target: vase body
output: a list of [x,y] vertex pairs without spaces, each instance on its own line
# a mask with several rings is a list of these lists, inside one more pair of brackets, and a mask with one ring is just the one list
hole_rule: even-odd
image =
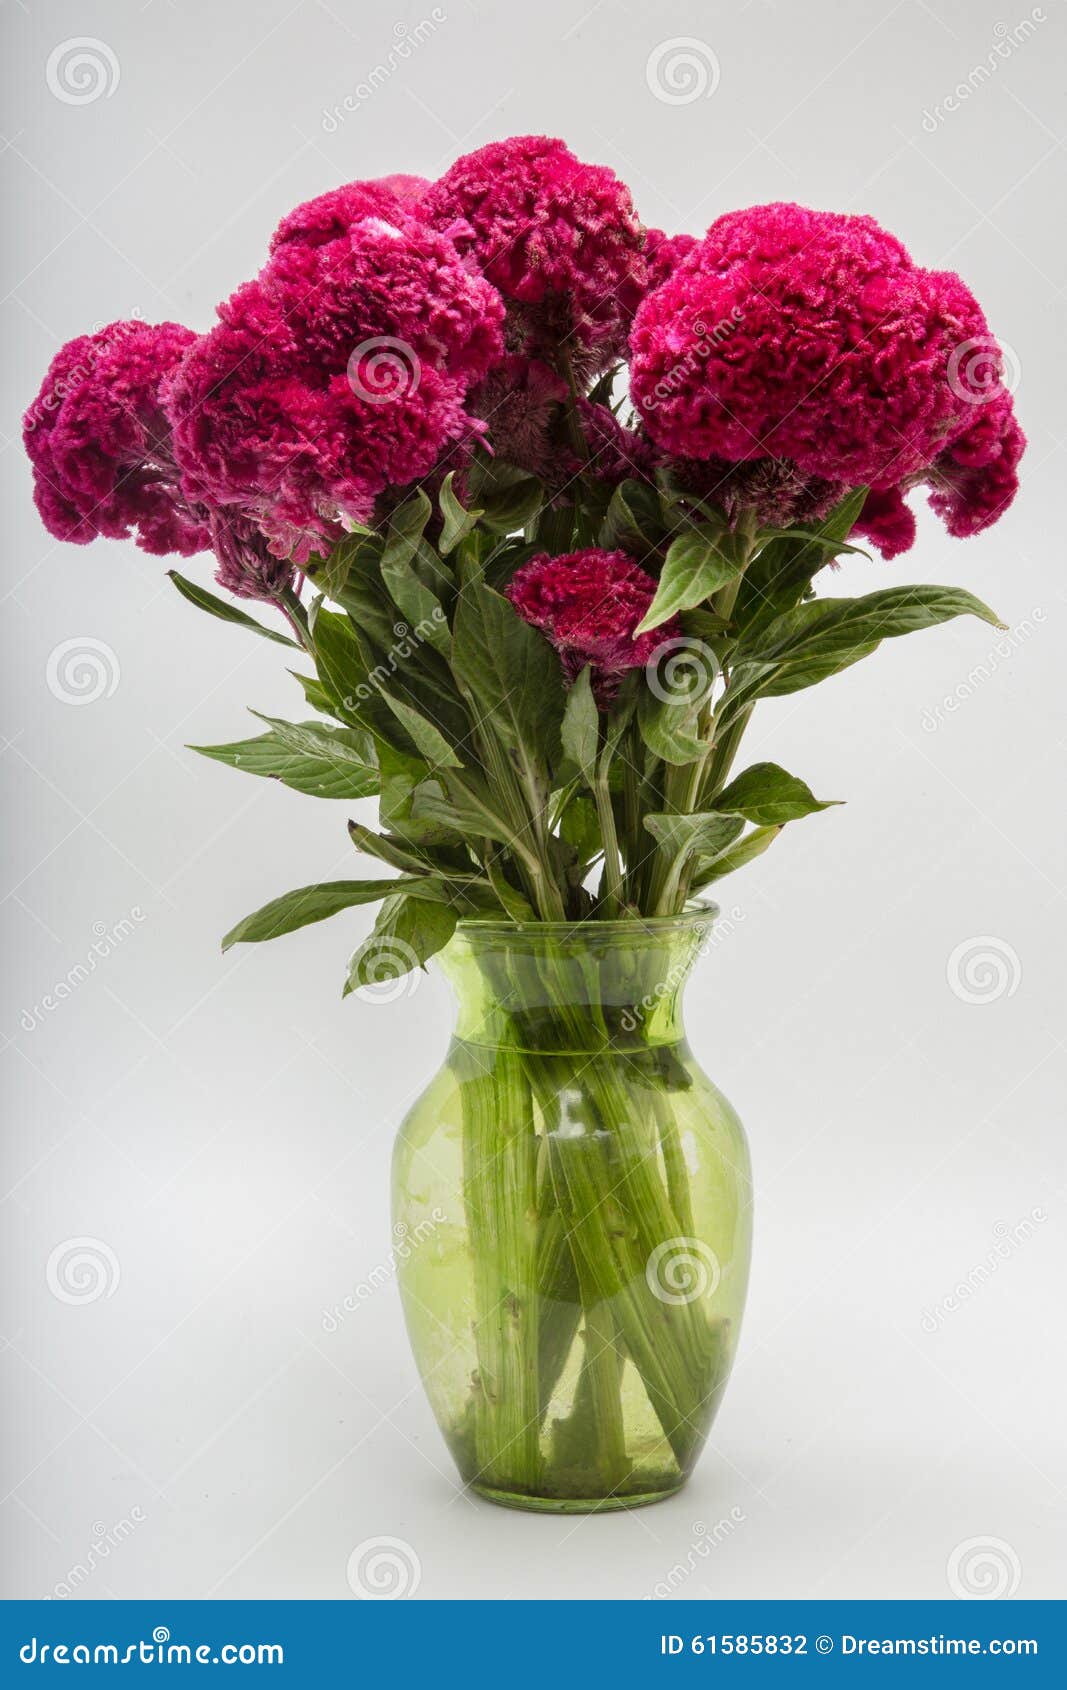
[[751,1236],[751,1182],[746,1142],[737,1116],[692,1058],[682,1027],[679,998],[690,967],[710,937],[715,911],[699,910],[677,918],[567,925],[464,921],[440,959],[458,997],[458,1023],[445,1064],[401,1126],[394,1158],[394,1225],[405,1242],[397,1272],[415,1359],[439,1424],[464,1480],[493,1501],[517,1507],[568,1512],[641,1505],[671,1494],[684,1482],[700,1452],[729,1375],[745,1296]]

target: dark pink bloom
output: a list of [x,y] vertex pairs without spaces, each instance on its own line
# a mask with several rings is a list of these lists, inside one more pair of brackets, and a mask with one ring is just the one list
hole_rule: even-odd
[[419,202],[419,214],[450,235],[459,251],[469,256],[509,303],[510,342],[515,349],[552,358],[560,343],[583,373],[605,365],[623,350],[628,326],[647,281],[642,230],[627,189],[608,168],[581,163],[561,141],[538,135],[496,141],[458,160]]
[[932,488],[929,502],[954,537],[965,537],[976,534],[998,520],[1014,498],[1019,486],[1017,468],[1027,441],[1015,417],[1010,396],[1004,392],[980,407],[971,425],[935,461],[926,478]]
[[394,175],[374,180],[352,182],[326,192],[298,206],[281,221],[271,240],[271,251],[290,243],[316,246],[344,237],[355,222],[368,217],[375,217],[389,221],[412,210],[430,184],[421,177]]
[[688,257],[700,244],[698,237],[684,232],[670,237],[663,230],[647,229],[645,254],[648,272],[648,290],[658,287],[674,273],[684,258]]
[[645,666],[665,642],[680,635],[680,626],[673,620],[634,639],[633,633],[651,605],[658,584],[624,552],[588,549],[557,556],[537,555],[518,570],[507,589],[507,596],[523,619],[543,633],[559,652],[566,677],[572,682],[586,664],[592,665],[595,691],[600,705],[609,704],[623,675],[629,670]]
[[872,490],[867,496],[859,519],[854,526],[852,539],[865,538],[876,547],[885,559],[890,560],[910,548],[916,536],[916,520],[914,514],[905,501],[901,489],[895,487],[881,490]]
[[631,389],[650,433],[666,449],[685,457],[742,460],[770,455],[792,459],[803,473],[858,485],[891,486],[924,472],[973,422],[973,399],[954,378],[954,354],[977,341],[997,351],[979,306],[957,276],[914,266],[901,244],[869,218],[816,212],[791,204],[775,204],[729,214],[713,224],[704,240],[642,304],[633,327]]
[[131,538],[148,553],[190,555],[207,549],[211,543],[204,512],[195,510],[182,495],[160,397],[161,385],[197,337],[189,330],[172,322],[156,325],[130,321],[113,323],[97,333],[70,341],[51,363],[38,397],[24,416],[24,442],[34,470],[35,502],[46,527],[56,538],[84,545],[96,537]]
[[502,460],[532,474],[549,478],[557,464],[560,451],[559,415],[568,393],[566,382],[543,361],[509,353],[470,395],[469,405],[473,413],[484,421],[493,453]]
[[346,520],[369,522],[379,496],[431,473],[447,448],[483,430],[463,406],[468,385],[483,376],[501,353],[502,304],[492,288],[464,266],[446,240],[433,231],[363,218],[343,236],[317,246],[283,243],[262,273],[220,308],[220,323],[188,356],[168,390],[176,450],[191,497],[250,513],[270,539],[271,549],[298,562],[338,537]]

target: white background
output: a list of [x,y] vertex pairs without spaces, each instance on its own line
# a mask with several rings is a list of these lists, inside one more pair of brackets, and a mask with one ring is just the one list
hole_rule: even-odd
[[[5,5],[3,177],[15,233],[4,262],[4,730],[3,1079],[5,1094],[2,1528],[6,1595],[64,1594],[98,1545],[82,1596],[350,1597],[348,1555],[368,1538],[399,1538],[423,1596],[647,1596],[669,1580],[677,1596],[949,1596],[948,1562],[969,1539],[993,1539],[990,1588],[1046,1597],[1063,1590],[1063,694],[1063,61],[1067,32],[1061,0],[989,75],[970,75],[1030,12],[993,0],[634,5],[545,0],[532,7],[447,0],[421,44],[340,122],[327,118],[424,16],[372,0],[136,0],[19,5]],[[917,550],[892,565],[853,559],[832,587],[845,593],[912,579],[967,584],[1016,631],[999,654],[994,630],[971,620],[895,643],[817,691],[764,706],[750,744],[848,805],[794,826],[761,862],[723,887],[732,926],[689,992],[692,1043],[749,1125],[759,1192],[754,1278],[738,1367],[697,1477],[677,1500],[640,1513],[571,1520],[504,1513],[462,1494],[420,1391],[391,1282],[329,1333],[322,1318],[388,1260],[387,1164],[396,1123],[443,1056],[452,1010],[440,976],[388,1006],[339,1001],[345,961],[372,918],[360,911],[276,944],[219,956],[218,937],[237,918],[287,887],[357,871],[339,807],[245,778],[183,749],[255,731],[244,706],[301,716],[279,650],[198,615],[132,545],[55,546],[34,514],[17,424],[57,346],[77,332],[134,313],[208,327],[215,302],[258,268],[280,214],[336,182],[402,169],[431,175],[488,138],[551,132],[629,181],[646,222],[699,232],[721,211],[778,197],[878,215],[926,265],[960,269],[1019,360],[1018,406],[1031,441],[1018,505],[984,538],[955,543],[924,513]],[[85,35],[111,51],[110,91],[80,105],[57,97],[45,72],[54,49]],[[46,1266],[55,1247],[86,1236],[108,1266],[107,1296],[67,1304],[50,1292]],[[662,42],[693,37],[714,91],[675,105],[651,91],[646,68]],[[64,698],[54,653],[65,642],[103,642],[104,695],[81,707]],[[43,1002],[120,922],[126,937],[51,1011]],[[989,970],[961,976],[953,954],[977,941]]]

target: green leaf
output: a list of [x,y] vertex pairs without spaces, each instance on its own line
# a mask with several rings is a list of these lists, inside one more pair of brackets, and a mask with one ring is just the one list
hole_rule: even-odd
[[782,825],[758,827],[716,858],[707,860],[707,866],[698,858],[697,871],[692,883],[692,891],[697,891],[752,861],[768,849],[782,830]]
[[717,811],[738,814],[755,823],[763,825],[781,824],[830,807],[838,801],[817,801],[804,782],[773,763],[755,764],[735,778],[713,801]]
[[470,584],[457,602],[453,634],[453,669],[485,724],[518,759],[529,785],[537,785],[543,777],[543,764],[557,761],[564,698],[558,657],[546,639],[525,622],[505,598],[479,582]]
[[419,874],[434,870],[436,866],[421,855],[406,847],[403,841],[393,839],[388,835],[381,835],[355,821],[348,821],[349,834],[357,850],[406,873]]
[[295,640],[262,624],[250,616],[179,574],[176,570],[168,570],[167,574],[181,595],[190,602],[220,620],[248,629],[271,641],[297,649],[301,649]]
[[995,626],[1001,626],[994,612],[964,589],[930,586],[889,588],[855,599],[820,599],[803,603],[773,619],[757,636],[744,635],[738,647],[738,659],[771,666],[771,676],[759,684],[758,691],[765,696],[780,696],[807,687],[871,653],[884,638],[895,637],[970,613]]
[[700,699],[694,694],[691,701],[684,696],[659,698],[646,687],[640,695],[638,706],[638,725],[642,740],[652,755],[673,766],[684,766],[700,759],[709,747],[696,733]]
[[441,783],[429,780],[415,790],[412,803],[412,816],[415,821],[451,831],[466,841],[477,838],[486,838],[514,847],[514,829],[495,811],[492,794],[486,783],[477,776],[468,772],[461,777],[449,771],[441,775],[446,792],[441,792]]
[[662,847],[673,857],[697,853],[712,860],[726,851],[744,829],[744,820],[741,816],[705,812],[683,815],[679,814],[655,813],[644,817],[644,826]]
[[448,555],[475,526],[484,513],[482,509],[466,509],[454,491],[454,471],[450,471],[444,479],[439,496],[439,502],[443,519],[443,524],[439,545],[442,555]]
[[322,883],[294,890],[277,898],[242,920],[224,937],[221,948],[225,951],[235,944],[261,942],[275,938],[330,917],[346,908],[376,901],[394,892],[415,888],[420,883],[401,879],[379,879]]
[[710,525],[702,524],[677,537],[669,546],[653,604],[635,630],[635,636],[655,628],[679,612],[700,605],[715,592],[740,573],[744,566],[744,556],[739,552],[735,554],[725,541],[722,532]]
[[378,695],[404,729],[419,752],[432,767],[460,767],[461,763],[448,741],[436,726],[418,710],[381,688]]
[[588,664],[582,670],[567,693],[561,728],[561,738],[564,753],[581,773],[588,784],[592,785],[596,777],[599,733],[599,715],[591,686],[591,672]]
[[627,478],[614,489],[599,534],[599,544],[606,549],[624,549],[640,562],[656,549],[667,533],[658,492],[652,485]]
[[252,774],[275,779],[301,793],[326,798],[353,800],[377,795],[380,784],[378,769],[368,760],[374,750],[366,735],[357,729],[333,728],[314,722],[299,724],[276,723],[267,717],[260,718],[271,723],[271,731],[254,739],[221,745],[188,747],[204,756]]
[[599,820],[596,806],[592,799],[584,796],[577,796],[570,801],[563,812],[559,825],[559,836],[577,851],[581,863],[586,864],[594,859],[602,848],[602,843]]
[[368,539],[373,539],[372,531],[359,524],[336,545],[326,557],[309,559],[304,571],[324,598],[340,601],[352,570]]
[[370,935],[359,947],[351,959],[343,995],[370,986],[401,978],[415,967],[419,967],[449,942],[457,922],[457,913],[446,905],[393,895],[385,901]]
[[390,516],[386,530],[386,540],[383,558],[410,560],[417,548],[432,514],[432,504],[426,493],[420,487],[413,497],[395,509]]
[[735,622],[748,631],[764,625],[777,615],[798,603],[809,589],[813,576],[832,560],[836,541],[844,541],[861,513],[868,491],[862,487],[850,491],[826,517],[800,531],[804,537],[800,539],[777,539],[762,547],[745,572],[734,609]]
[[504,869],[497,859],[490,857],[487,864],[488,877],[501,907],[509,919],[518,922],[532,922],[536,920],[536,912],[524,895],[507,880]]

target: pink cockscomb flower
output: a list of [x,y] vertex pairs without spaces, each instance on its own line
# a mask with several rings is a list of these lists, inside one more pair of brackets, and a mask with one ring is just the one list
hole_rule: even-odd
[[588,549],[557,556],[537,555],[519,569],[506,590],[508,598],[525,621],[544,633],[559,653],[566,678],[572,682],[587,664],[592,666],[594,690],[601,708],[609,705],[625,672],[651,662],[664,643],[680,635],[680,626],[673,620],[634,639],[634,631],[651,605],[658,584],[624,552]]
[[502,355],[502,303],[489,284],[466,269],[442,235],[362,218],[342,237],[314,246],[283,243],[257,280],[247,284],[220,308],[220,324],[188,355],[167,393],[177,453],[191,496],[250,513],[270,539],[272,549],[299,562],[340,536],[346,521],[368,522],[380,495],[431,473],[444,450],[483,431],[464,406],[466,391]]
[[644,238],[628,189],[605,167],[582,164],[561,140],[527,135],[490,144],[458,160],[419,202],[419,214],[450,235],[459,251],[469,257],[509,303],[509,343],[530,355],[554,353],[559,344],[584,376],[605,365],[622,352],[632,315],[647,285]]
[[792,204],[773,204],[721,217],[663,285],[647,295],[633,326],[631,388],[648,430],[664,448],[685,457],[742,460],[770,455],[792,459],[803,473],[852,484],[890,487],[922,474],[972,425],[974,396],[962,387],[954,369],[962,349],[981,343],[998,356],[980,307],[957,276],[914,266],[902,245],[870,218],[815,212]]
[[425,179],[412,176],[394,175],[377,179],[353,182],[328,191],[298,206],[280,222],[271,240],[271,252],[287,244],[317,246],[346,236],[354,223],[369,217],[388,221],[411,212],[430,184]]
[[194,509],[182,494],[171,449],[169,427],[161,405],[161,386],[197,337],[189,330],[173,322],[154,325],[137,320],[113,323],[96,333],[76,338],[63,347],[50,366],[38,396],[24,416],[24,442],[34,470],[35,502],[46,528],[58,539],[84,545],[97,537],[129,538],[149,553],[189,555],[208,549],[211,539],[204,512]]
[[670,237],[663,230],[649,229],[646,233],[645,257],[648,271],[648,286],[650,290],[659,286],[669,278],[700,243],[697,237],[684,232]]

